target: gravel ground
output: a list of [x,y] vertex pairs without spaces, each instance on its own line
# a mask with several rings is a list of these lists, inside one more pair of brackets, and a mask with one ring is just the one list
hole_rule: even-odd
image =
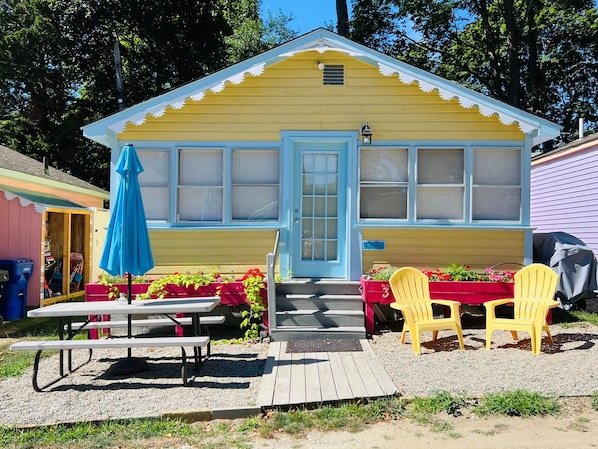
[[[95,351],[92,361],[42,393],[36,393],[31,386],[30,371],[20,378],[0,380],[0,425],[29,425],[113,418],[157,416],[165,412],[208,410],[248,407],[255,404],[268,350],[268,343],[238,345],[212,344],[212,357],[203,364],[199,376],[187,387],[183,387],[180,376],[180,351],[176,349],[134,350],[134,356],[149,357],[151,367],[148,371],[126,378],[108,376],[107,371],[113,362],[127,354],[124,350]],[[429,342],[429,333],[423,335],[422,356],[414,356],[409,341],[401,346],[399,330],[386,327],[369,342],[403,396],[422,396],[441,390],[480,396],[485,393],[521,389],[565,396],[586,395],[598,390],[598,327],[585,324],[551,326],[555,342],[553,347],[544,343],[541,355],[532,356],[528,334],[522,334],[520,343],[513,342],[508,332],[494,332],[492,351],[484,350],[485,332],[477,322],[463,317],[466,351],[457,351],[456,337],[450,332],[441,332],[435,345]],[[50,380],[52,374],[57,372],[57,355],[43,360],[40,370]],[[85,351],[79,351],[78,361],[85,361]]]

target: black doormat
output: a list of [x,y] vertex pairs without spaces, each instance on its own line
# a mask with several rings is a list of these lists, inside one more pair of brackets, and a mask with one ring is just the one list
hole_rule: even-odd
[[291,340],[287,342],[286,353],[297,353],[320,352],[359,352],[363,350],[360,341],[357,339],[327,339],[325,340]]

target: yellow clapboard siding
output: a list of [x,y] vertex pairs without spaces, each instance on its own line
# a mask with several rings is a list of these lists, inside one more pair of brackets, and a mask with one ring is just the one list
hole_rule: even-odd
[[[157,278],[166,275],[172,274],[177,272],[182,273],[195,273],[199,272],[210,273],[214,272],[220,274],[225,277],[231,276],[239,280],[248,269],[247,265],[238,265],[230,264],[221,266],[219,265],[180,265],[159,265],[146,274],[150,278]],[[266,273],[266,264],[259,265],[255,265],[251,265],[252,268],[257,267],[264,273]],[[276,269],[276,273],[278,273],[278,269]]]
[[150,237],[154,259],[156,267],[153,272],[160,271],[160,266],[219,267],[224,273],[242,266],[246,269],[255,266],[264,266],[267,253],[273,250],[275,239],[275,231],[267,230],[191,230],[150,230]]
[[[227,84],[223,91],[216,93],[208,91],[201,101],[187,100],[184,107],[178,109],[168,108],[161,117],[147,116],[144,124],[137,126],[129,124],[119,136],[120,140],[195,141],[212,140],[215,133],[230,141],[279,141],[281,130],[358,130],[367,120],[374,130],[375,140],[462,140],[466,135],[468,139],[491,140],[521,140],[524,136],[516,124],[504,125],[495,117],[484,117],[476,107],[462,108],[456,100],[445,101],[435,92],[424,93],[414,84],[406,85],[396,76],[383,77],[376,68],[342,54],[327,52],[325,56],[309,53],[295,56],[266,68],[263,74],[257,77],[249,76],[239,85]],[[345,86],[322,86],[322,72],[316,68],[318,60],[345,65]]]
[[363,240],[385,240],[386,247],[384,251],[363,251],[363,268],[364,272],[376,265],[387,264],[397,267],[404,266],[412,266],[422,269],[428,269],[445,268],[454,263],[469,265],[478,271],[494,265],[507,262],[516,263],[524,263],[524,231],[494,230],[456,230],[398,229],[394,230],[386,229],[364,229],[363,234]]
[[[420,139],[463,142],[464,130],[442,130],[440,131],[423,133],[419,131],[389,132],[382,134],[374,133],[374,140],[399,141],[422,140]],[[221,138],[234,142],[257,141],[280,141],[280,131],[272,132],[262,132],[261,130],[253,129],[248,124],[245,131],[234,132],[230,130],[222,132]],[[150,132],[141,131],[127,133],[126,141],[142,140],[172,142],[174,136],[166,132]],[[292,130],[297,131],[345,131],[354,129],[340,125],[328,127],[301,126],[293,125]],[[467,131],[467,140],[474,140],[487,141],[489,136],[493,134],[481,129],[480,131]],[[176,132],[176,141],[187,141],[195,143],[198,138],[197,131]],[[519,133],[510,134],[504,134],[500,137],[505,140],[519,140]],[[494,138],[489,140],[495,143],[498,139]],[[214,136],[213,128],[210,133]]]

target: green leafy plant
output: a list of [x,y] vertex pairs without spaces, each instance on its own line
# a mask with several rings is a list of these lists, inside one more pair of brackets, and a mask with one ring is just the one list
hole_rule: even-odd
[[[428,277],[430,281],[475,281],[498,282],[512,282],[515,273],[510,271],[498,271],[491,268],[487,268],[481,273],[474,270],[469,266],[460,264],[453,263],[444,271],[437,269],[433,271],[429,270],[421,270]],[[379,266],[377,267],[372,267],[363,277],[370,280],[388,280],[397,269],[391,266]]]
[[591,405],[593,409],[598,411],[598,391],[594,391],[591,395]]
[[549,414],[553,415],[560,412],[560,405],[556,399],[543,396],[539,393],[520,390],[517,391],[489,394],[483,398],[483,404],[474,409],[474,413],[480,416],[495,414],[511,416],[540,416]]
[[188,288],[192,287],[195,289],[202,286],[208,285],[212,283],[220,283],[227,279],[217,272],[213,271],[209,273],[199,271],[194,273],[188,272],[182,273],[176,272],[170,275],[163,276],[153,281],[150,285],[146,293],[138,296],[141,299],[148,299],[152,297],[163,298],[168,292],[167,285],[173,285]]
[[453,415],[459,414],[460,408],[464,406],[466,402],[464,395],[454,396],[450,393],[446,391],[437,391],[432,394],[432,396],[423,398],[415,398],[412,404],[413,411],[417,413],[434,414],[444,411],[448,414]]
[[243,319],[240,324],[241,329],[246,328],[245,335],[245,339],[257,339],[260,335],[260,326],[266,306],[263,298],[262,293],[266,286],[264,281],[265,276],[259,268],[250,268],[243,276],[242,281],[247,301],[249,305],[249,310],[243,311],[241,315]]
[[[126,274],[123,276],[116,276],[103,272],[98,276],[97,283],[105,286],[109,289],[108,297],[112,299],[118,298],[121,292],[117,285],[128,284],[128,275]],[[146,283],[150,283],[151,281],[148,277],[144,276],[139,276],[131,275],[131,282],[135,284]]]

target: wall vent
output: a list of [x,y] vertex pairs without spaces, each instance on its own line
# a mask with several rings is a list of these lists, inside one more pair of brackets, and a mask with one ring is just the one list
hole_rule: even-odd
[[325,65],[323,72],[323,85],[344,85],[344,65]]

